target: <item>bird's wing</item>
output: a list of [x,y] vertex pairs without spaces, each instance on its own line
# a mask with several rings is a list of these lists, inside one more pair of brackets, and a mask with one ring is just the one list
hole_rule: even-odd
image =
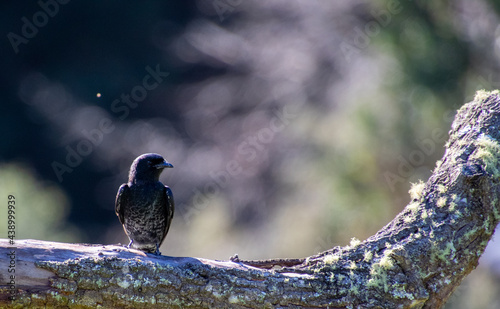
[[164,237],[166,237],[167,233],[168,233],[174,213],[175,209],[175,205],[173,197],[173,194],[171,190],[168,186],[165,186],[166,199],[165,216],[166,220],[167,218],[167,223],[165,228]]
[[117,216],[118,216],[121,223],[122,224],[124,224],[124,208],[128,200],[130,192],[129,188],[127,184],[122,184],[118,190],[115,202],[115,212]]

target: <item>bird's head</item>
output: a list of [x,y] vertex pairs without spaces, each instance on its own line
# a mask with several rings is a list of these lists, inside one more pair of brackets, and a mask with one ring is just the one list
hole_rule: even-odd
[[158,181],[160,175],[164,168],[173,168],[173,165],[165,160],[161,155],[153,153],[149,153],[138,156],[133,162],[130,169],[129,178],[129,182],[134,182],[140,180],[147,180]]

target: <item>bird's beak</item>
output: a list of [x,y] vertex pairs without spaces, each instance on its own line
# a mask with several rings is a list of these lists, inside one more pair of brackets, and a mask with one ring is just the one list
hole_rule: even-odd
[[170,163],[166,161],[165,161],[161,163],[154,166],[154,167],[158,169],[169,168],[173,168],[173,165]]

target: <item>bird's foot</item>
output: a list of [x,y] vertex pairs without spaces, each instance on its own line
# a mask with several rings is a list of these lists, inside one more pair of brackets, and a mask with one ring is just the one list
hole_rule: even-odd
[[229,258],[230,260],[231,261],[236,263],[240,262],[238,254],[235,254]]
[[160,245],[156,244],[156,252],[155,250],[154,254],[159,255],[161,255],[161,252],[159,250],[159,246]]
[[133,243],[133,240],[129,241],[131,242],[126,246],[129,250],[130,249]]

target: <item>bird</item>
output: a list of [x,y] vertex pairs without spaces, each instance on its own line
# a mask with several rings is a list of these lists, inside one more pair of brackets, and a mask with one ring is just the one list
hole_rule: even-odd
[[159,177],[164,168],[173,168],[173,165],[165,160],[161,155],[154,153],[147,153],[139,156],[134,160],[130,168],[128,182],[121,185],[118,190],[115,202],[115,211],[124,230],[130,241],[127,247],[158,255],[161,255],[159,248],[163,242],[169,230],[174,213],[175,207],[172,190],[159,181]]

